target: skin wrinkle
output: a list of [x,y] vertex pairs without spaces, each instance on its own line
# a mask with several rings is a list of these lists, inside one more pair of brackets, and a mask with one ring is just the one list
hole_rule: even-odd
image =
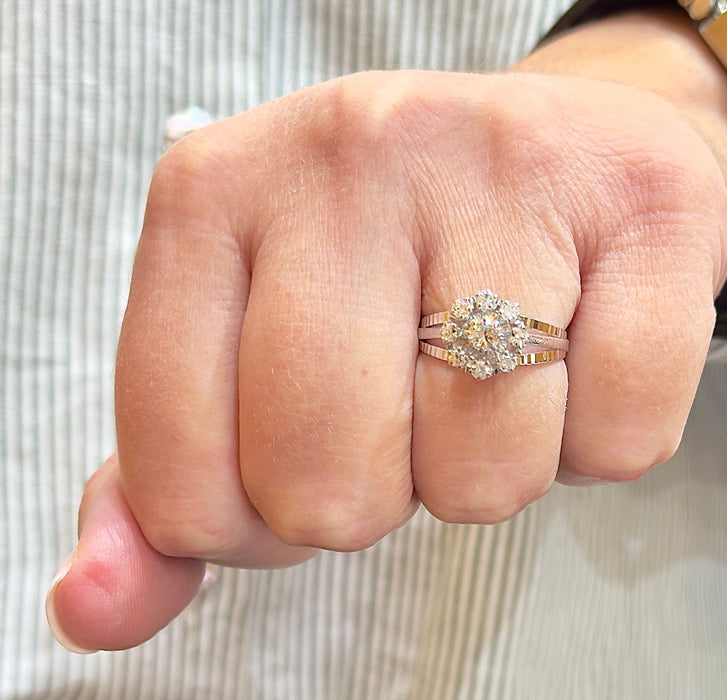
[[[439,218],[444,219],[454,209],[457,213],[457,218],[453,227],[450,219],[448,227],[434,227],[434,230],[446,229],[449,233],[447,238],[434,239],[440,243],[435,248],[431,257],[435,259],[439,258],[437,251],[443,251],[448,250],[452,258],[459,259],[467,259],[472,253],[472,249],[459,249],[459,255],[452,255],[452,244],[458,233],[462,236],[462,231],[475,230],[482,227],[469,224],[459,223],[463,216],[472,215],[472,212],[476,210],[472,199],[463,203],[461,202],[453,207],[451,204],[439,214]],[[511,178],[505,177],[501,182],[495,182],[495,192],[491,193],[489,188],[485,188],[486,196],[490,207],[496,207],[499,202],[506,202],[514,196],[509,192],[499,192],[516,178]],[[505,226],[499,226],[501,235],[496,238],[490,238],[488,241],[490,247],[500,245],[502,250],[506,249],[511,250],[516,249],[513,244],[514,240],[508,244],[508,235],[509,227]],[[445,177],[442,179],[442,168],[435,167],[430,179],[438,183],[447,182],[454,178],[447,177],[445,172]],[[439,201],[448,199],[455,200],[458,196],[456,192],[451,193],[447,192],[445,196],[433,197],[421,197],[418,199],[426,201],[430,200]],[[443,277],[444,271],[437,270],[436,272],[430,268],[425,275],[435,279]],[[482,249],[480,257],[491,255],[499,260],[508,256],[498,255],[490,250],[486,251]],[[493,218],[483,212],[478,217],[480,221]],[[519,191],[515,196],[518,201],[522,200]],[[515,150],[521,152],[527,152],[528,149],[516,149]],[[447,266],[454,261],[447,258]],[[425,287],[424,299],[427,299],[426,285]],[[521,187],[521,183],[517,183],[517,187]],[[503,217],[502,212],[498,216]],[[435,174],[439,178],[434,178]]]
[[[693,30],[686,23],[684,18],[673,13],[635,13],[627,18],[611,17],[587,28],[571,32],[567,42],[555,42],[537,51],[518,65],[519,69],[565,74],[578,73],[582,76],[614,80],[650,90],[655,94],[667,98],[663,111],[665,116],[671,110],[677,110],[680,118],[697,131],[705,141],[689,155],[700,160],[699,167],[692,174],[699,173],[707,200],[723,210],[725,198],[724,175],[716,178],[709,174],[710,166],[718,169],[724,161],[725,139],[721,126],[725,112],[722,68],[716,64],[703,43],[693,41]],[[611,45],[618,36],[622,44],[612,56],[619,56],[630,51],[630,44],[638,34],[642,53],[635,67],[627,62],[608,60],[605,53],[587,50],[591,43],[606,38]],[[727,273],[727,256],[722,255],[727,228],[723,223],[715,254],[715,293]],[[641,68],[650,55],[658,55],[671,62],[674,69],[666,72],[651,67],[646,73]],[[566,57],[580,46],[582,59],[577,65]],[[685,80],[685,66],[689,66],[689,80]],[[694,71],[693,65],[700,65],[704,70]]]
[[[652,161],[656,152],[634,157],[633,143],[618,144],[606,137],[610,132],[599,123],[599,131],[592,134],[587,133],[592,129],[589,122],[585,123],[589,129],[579,128],[578,118],[576,114],[573,121],[576,125],[572,139],[579,144],[574,163],[584,173],[593,172],[595,163],[597,172],[606,169],[611,175],[604,177],[598,182],[592,182],[588,179],[582,180],[579,173],[578,180],[586,183],[585,188],[589,195],[582,200],[592,203],[604,199],[598,194],[602,191],[609,195],[605,201],[622,201],[626,204],[631,201],[639,201],[633,196],[640,190],[653,195],[656,191],[655,182],[665,182],[666,169],[672,166],[660,156],[656,169]],[[580,221],[585,221],[592,217],[591,213],[585,216],[576,217]],[[635,209],[642,211],[659,207],[639,206]],[[570,106],[559,108],[572,114]],[[623,161],[621,153],[628,153],[628,160]],[[658,178],[652,178],[651,173],[655,171],[660,174]],[[604,213],[611,211],[611,206],[603,208]],[[620,130],[624,126],[620,123],[614,126]],[[639,142],[638,147],[643,150],[644,145]],[[681,174],[681,170],[672,178],[677,180],[677,174]],[[632,187],[634,182],[638,184],[637,188]],[[605,183],[608,189],[602,190]],[[646,173],[641,166],[646,167]]]
[[[438,183],[454,180],[454,177],[446,177],[446,173],[448,169],[446,165],[446,158],[443,157],[437,161],[431,160],[423,159],[423,163],[432,163],[428,168],[424,169],[428,171],[428,176],[423,179],[427,184],[434,183],[434,192],[439,191],[440,197],[433,197],[427,194],[426,187],[424,196],[418,196],[419,201],[433,201],[435,202],[449,199],[453,200],[457,198],[458,194],[462,189],[461,187],[446,196],[442,196],[442,192],[447,192]],[[460,214],[469,211],[471,216],[472,212],[476,210],[476,205],[473,206],[472,200],[460,204],[458,208]],[[446,248],[451,243],[449,239],[440,239],[440,248],[435,248],[429,258],[438,258],[438,250]],[[444,220],[448,220],[452,207],[441,208],[438,218]],[[453,236],[457,231],[457,227],[456,223],[459,219],[459,216],[453,227],[451,221],[448,221],[449,229]],[[427,260],[423,265],[424,269],[429,269],[431,264]],[[485,158],[481,161],[486,164],[489,160]],[[433,227],[434,231],[445,227]],[[467,226],[463,226],[462,229],[467,229]],[[437,277],[433,273],[431,277]],[[444,171],[445,177],[442,177]]]
[[[271,411],[260,424],[260,430],[270,448],[273,455],[277,452],[276,447],[285,446],[286,451],[303,454],[307,452],[303,447],[314,441],[319,447],[327,445],[332,437],[338,437],[341,431],[341,425],[347,426],[346,434],[349,445],[356,445],[358,450],[345,461],[353,463],[377,463],[389,452],[399,452],[408,461],[409,450],[407,441],[406,448],[396,447],[392,442],[379,439],[372,433],[368,413],[363,406],[355,406],[351,414],[344,420],[334,421],[326,416],[332,415],[325,407],[316,404],[313,411],[303,403],[296,401],[299,411],[312,416],[312,420],[303,423],[287,421],[281,423],[278,416]],[[326,452],[325,459],[320,455],[319,468],[323,468],[329,477],[334,477],[341,471],[342,457],[338,452]],[[405,405],[390,411],[393,420],[402,415],[410,415]],[[291,396],[291,401],[305,396],[305,391],[298,395]],[[383,416],[380,425],[389,423]],[[255,422],[262,421],[258,415]]]

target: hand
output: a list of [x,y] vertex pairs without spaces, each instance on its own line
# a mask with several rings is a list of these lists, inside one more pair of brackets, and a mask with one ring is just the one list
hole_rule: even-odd
[[[285,566],[305,560],[321,548],[349,551],[367,547],[410,518],[420,501],[436,516],[450,522],[488,523],[506,519],[546,492],[558,472],[564,480],[630,480],[675,451],[698,382],[713,324],[712,298],[725,278],[726,187],[713,150],[679,107],[650,91],[589,79],[529,74],[498,76],[372,72],[319,85],[199,131],[166,153],[155,173],[119,346],[117,377],[118,452],[89,483],[80,512],[81,538],[69,569],[48,598],[54,628],[67,645],[89,649],[129,647],[153,635],[189,602],[201,580],[204,560],[235,566]],[[418,319],[486,286],[521,303],[522,313],[568,328],[571,345],[567,362],[523,368],[482,382],[416,351]]]

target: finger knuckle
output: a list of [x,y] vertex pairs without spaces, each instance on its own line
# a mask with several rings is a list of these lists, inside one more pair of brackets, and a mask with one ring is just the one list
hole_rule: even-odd
[[523,469],[521,465],[500,465],[497,475],[448,488],[437,487],[428,497],[422,494],[422,502],[432,515],[445,522],[468,524],[493,524],[509,520],[530,504],[548,493],[554,478],[553,470],[549,467],[543,470]]
[[666,462],[674,456],[679,444],[679,440],[669,436],[658,437],[653,434],[647,437],[629,442],[622,450],[615,444],[611,450],[607,447],[598,450],[593,454],[581,458],[572,471],[579,476],[596,481],[603,481],[617,483],[633,482],[641,477],[651,469]]
[[224,530],[224,525],[215,523],[214,518],[210,513],[203,526],[191,518],[180,517],[172,513],[165,513],[163,509],[159,507],[154,514],[145,519],[138,518],[140,527],[148,543],[158,552],[167,556],[176,557],[201,558],[206,559],[213,558],[220,552],[220,532]]
[[[718,195],[717,181],[723,182],[712,160],[705,158],[704,144],[692,133],[685,131],[680,134],[681,138],[664,139],[660,126],[646,128],[643,124],[627,123],[621,139],[612,133],[604,134],[603,142],[607,144],[606,151],[594,157],[594,171],[603,175],[605,199],[601,200],[610,210],[599,210],[610,226],[604,227],[597,239],[602,252],[610,250],[614,245],[630,247],[634,249],[675,246],[686,250],[699,246],[699,250],[708,250],[711,245],[710,236],[695,236],[695,229],[705,233],[715,229],[716,211],[724,212],[724,206],[717,206],[718,201],[724,202],[724,194]],[[622,236],[625,228],[631,232],[629,237]],[[694,212],[701,212],[696,218]]]
[[476,503],[467,503],[457,502],[439,503],[425,502],[424,505],[433,516],[446,523],[469,524],[495,524],[509,520],[522,510],[528,504],[517,501],[502,502],[493,500],[489,498]]
[[166,521],[161,521],[156,518],[147,522],[139,523],[146,540],[156,551],[167,556],[194,556],[198,554],[191,545],[183,523]]
[[317,502],[313,508],[300,505],[294,508],[288,508],[272,517],[266,518],[267,525],[275,535],[285,543],[292,546],[308,546],[335,551],[348,552],[360,551],[371,546],[384,537],[392,529],[379,510],[371,505],[356,504],[340,501],[328,501],[323,503]]
[[172,188],[176,191],[189,185],[196,186],[209,170],[210,164],[219,158],[218,150],[215,140],[206,133],[197,133],[188,136],[168,149],[162,156],[156,165],[152,182],[152,188],[155,193]]
[[322,87],[317,106],[304,125],[309,149],[314,152],[319,162],[335,167],[341,172],[359,173],[367,168],[378,168],[377,155],[386,156],[389,165],[394,160],[392,150],[399,148],[408,140],[407,134],[432,121],[432,109],[421,96],[422,78],[414,72],[400,71],[393,73],[370,72],[357,74],[328,83]]
[[230,154],[225,149],[223,140],[219,138],[214,128],[190,134],[165,152],[156,165],[150,185],[146,217],[147,223],[171,218],[175,220],[181,216],[190,216],[200,209],[204,211],[211,211],[210,198],[225,198],[225,182],[239,182],[241,173],[231,173]]

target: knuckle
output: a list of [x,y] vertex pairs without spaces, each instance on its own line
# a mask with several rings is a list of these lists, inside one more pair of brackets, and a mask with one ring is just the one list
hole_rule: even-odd
[[148,543],[158,552],[167,556],[194,556],[190,551],[190,545],[187,539],[182,532],[179,523],[169,522],[160,522],[157,518],[148,522],[139,522],[140,527]]
[[513,517],[528,504],[517,501],[501,501],[488,498],[476,503],[466,503],[458,502],[440,503],[424,502],[425,507],[436,518],[446,523],[469,524],[494,524],[506,521]]
[[176,192],[181,188],[195,186],[203,179],[213,163],[220,160],[220,154],[215,139],[207,132],[191,134],[171,147],[162,155],[155,168],[152,184],[152,190],[155,194],[172,189]]
[[141,530],[148,543],[158,552],[167,556],[210,559],[222,551],[220,537],[218,533],[224,531],[224,525],[215,523],[214,518],[210,513],[206,519],[204,527],[191,519],[185,520],[172,513],[164,513],[162,509],[158,509],[154,514],[145,519],[137,518]]
[[627,464],[623,462],[617,463],[608,463],[600,462],[597,464],[592,464],[579,465],[574,471],[575,475],[580,478],[586,480],[585,483],[598,483],[602,482],[619,483],[625,483],[637,480],[640,477],[649,469],[649,466]]
[[[400,147],[408,140],[406,134],[432,121],[432,113],[420,93],[426,84],[414,71],[398,71],[394,73],[369,72],[356,74],[323,85],[317,108],[304,126],[309,148],[324,162],[344,172],[358,173],[362,167],[376,168],[377,155],[385,156],[391,164],[392,148]],[[354,162],[355,169],[348,168]],[[368,157],[361,159],[362,153]]]
[[[661,248],[677,243],[686,235],[688,244],[694,246],[697,242],[694,232],[695,220],[688,212],[701,211],[700,217],[711,218],[717,201],[724,201],[724,195],[718,196],[715,187],[718,173],[712,159],[704,159],[704,143],[689,129],[680,134],[681,138],[664,139],[664,124],[645,127],[642,123],[626,122],[623,138],[617,138],[611,133],[605,135],[604,143],[610,143],[609,149],[594,162],[595,170],[605,174],[605,191],[608,197],[603,201],[613,209],[607,216],[612,220],[618,216],[621,226],[613,226],[610,235],[603,231],[598,237],[607,251],[618,237],[619,245],[630,245],[636,248],[645,245],[653,247],[656,242]],[[625,220],[632,234],[629,240],[621,235]]]
[[432,515],[445,522],[467,524],[494,524],[508,520],[516,515],[527,506],[540,498],[549,491],[554,479],[554,470],[549,467],[535,470],[530,466],[525,470],[519,465],[498,466],[499,474],[473,483],[458,484],[456,488],[443,489],[439,488],[434,489],[429,496],[422,495],[422,503]]
[[584,468],[579,468],[577,472],[579,476],[584,477],[595,483],[600,482],[625,483],[635,481],[645,473],[649,467],[644,465],[630,464],[621,461],[618,463],[614,462],[610,463],[602,463],[595,465],[588,465]]
[[368,505],[339,501],[318,502],[312,508],[299,505],[277,513],[272,517],[265,518],[269,528],[284,543],[293,546],[308,546],[323,549],[344,552],[360,551],[371,546],[388,534],[395,526],[382,519],[381,511],[373,504]]
[[592,455],[583,457],[575,463],[574,467],[569,467],[569,471],[579,477],[583,477],[594,482],[604,482],[623,483],[635,481],[651,469],[664,463],[673,457],[681,440],[668,437],[661,439],[652,437],[639,441],[635,440],[622,450],[605,448]]
[[148,196],[146,223],[158,221],[164,224],[168,219],[176,220],[182,217],[199,217],[199,211],[207,212],[207,216],[214,211],[224,211],[223,207],[211,208],[210,199],[224,200],[228,195],[226,183],[239,182],[241,174],[232,172],[231,153],[223,147],[227,140],[220,139],[214,126],[191,134],[169,148],[160,158],[153,173]]
[[[700,259],[704,251],[708,251],[708,242],[700,243],[694,236],[692,219],[684,215],[684,202],[696,201],[698,194],[693,180],[689,177],[682,164],[671,162],[663,158],[640,154],[634,154],[622,162],[620,176],[614,179],[619,187],[620,180],[621,194],[617,201],[621,202],[621,214],[626,220],[632,222],[629,229],[633,232],[631,240],[619,239],[619,245],[634,256],[645,248],[655,253],[655,240],[660,248],[658,259],[674,250],[684,251],[688,256],[685,261],[692,264]],[[604,242],[607,247],[613,243],[606,236]],[[697,248],[689,254],[691,247]]]

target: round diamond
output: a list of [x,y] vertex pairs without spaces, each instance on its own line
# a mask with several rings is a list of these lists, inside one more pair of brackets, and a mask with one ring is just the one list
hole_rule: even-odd
[[457,299],[453,305],[450,314],[456,319],[466,319],[472,314],[474,307],[473,298]]
[[511,343],[513,347],[517,348],[518,350],[522,349],[526,340],[528,336],[527,330],[521,321],[521,325],[514,325],[513,327]]
[[447,319],[442,325],[441,337],[448,351],[448,360],[450,365],[461,368],[481,380],[502,372],[514,371],[528,333],[519,314],[519,307],[516,303],[501,299],[490,290],[483,290],[474,296],[455,301]]
[[461,327],[455,322],[448,320],[442,325],[441,334],[442,340],[446,343],[453,343],[461,334]]
[[483,317],[481,324],[484,330],[484,337],[487,343],[490,348],[504,351],[511,339],[512,333],[511,325],[494,312],[492,312]]
[[508,300],[501,300],[499,306],[499,311],[501,316],[508,321],[514,321],[519,318],[519,304]]
[[473,297],[471,298],[474,306],[481,311],[489,311],[495,309],[498,303],[498,296],[493,292],[487,289],[481,291]]
[[499,358],[498,367],[498,372],[511,372],[516,368],[517,364],[517,360],[514,356],[509,354],[505,354]]
[[467,367],[466,370],[478,380],[484,380],[494,375],[497,371],[487,363],[476,363]]
[[450,349],[448,355],[447,360],[449,365],[453,367],[460,368],[464,368],[463,362],[464,358],[458,353]]

